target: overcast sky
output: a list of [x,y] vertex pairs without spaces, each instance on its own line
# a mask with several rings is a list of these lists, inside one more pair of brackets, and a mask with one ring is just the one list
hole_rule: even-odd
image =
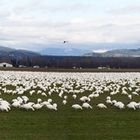
[[39,49],[37,44],[44,46],[51,44],[56,44],[63,41],[63,40],[67,40],[72,43],[94,44],[95,43],[140,43],[140,0],[0,0],[0,45],[10,46],[18,48],[30,49],[29,46],[35,45],[37,50]]

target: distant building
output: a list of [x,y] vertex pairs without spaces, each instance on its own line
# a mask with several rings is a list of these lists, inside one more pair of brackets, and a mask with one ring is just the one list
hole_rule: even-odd
[[13,67],[13,65],[5,62],[1,63],[0,62],[0,67]]
[[99,70],[105,69],[102,67],[98,67]]
[[33,66],[33,68],[40,68],[40,66]]
[[21,65],[19,65],[19,68],[25,68],[27,66]]
[[108,69],[109,71],[110,67],[108,66],[106,67],[98,67],[98,70]]

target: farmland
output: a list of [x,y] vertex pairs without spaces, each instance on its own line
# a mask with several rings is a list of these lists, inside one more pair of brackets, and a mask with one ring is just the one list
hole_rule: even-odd
[[126,140],[139,139],[140,135],[139,131],[140,121],[140,73],[75,73],[31,72],[0,71],[0,139],[7,140],[33,140],[47,140],[45,139],[54,140],[88,140],[94,139],[99,140],[103,139],[112,140]]

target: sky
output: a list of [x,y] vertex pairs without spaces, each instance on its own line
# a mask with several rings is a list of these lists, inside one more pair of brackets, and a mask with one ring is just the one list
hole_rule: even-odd
[[[109,44],[140,44],[140,0],[0,0],[0,45],[22,49],[29,49],[40,50],[52,44],[57,44],[57,46],[65,40],[72,44]],[[99,47],[100,51],[101,50],[106,48]],[[96,51],[99,48],[95,47]]]

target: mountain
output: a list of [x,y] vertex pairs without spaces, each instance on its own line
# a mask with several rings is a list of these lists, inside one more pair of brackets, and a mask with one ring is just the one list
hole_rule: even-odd
[[41,52],[42,55],[59,56],[81,56],[85,53],[90,51],[89,50],[81,49],[74,48],[68,47],[62,47],[60,48],[54,47],[50,48],[47,48],[42,51]]
[[0,46],[0,57],[6,57],[10,56],[17,57],[26,57],[24,56],[29,57],[41,55],[39,54],[31,51],[23,50],[19,50],[15,49],[2,46]]
[[85,53],[84,56],[88,56],[99,57],[140,57],[140,48],[136,49],[124,49],[112,50],[102,53],[94,53],[96,52],[89,53]]
[[[136,49],[121,49],[111,50],[103,53],[91,52],[92,49],[90,48],[77,46],[77,49],[76,47],[74,48],[71,46],[70,45],[65,47],[64,45],[61,45],[61,47],[49,47],[40,52],[40,54],[32,51],[16,49],[6,47],[2,46],[0,46],[0,57],[19,57],[17,58],[29,57],[45,55],[56,56],[84,56],[101,57],[140,57],[140,48]],[[87,53],[90,52],[92,53]]]

